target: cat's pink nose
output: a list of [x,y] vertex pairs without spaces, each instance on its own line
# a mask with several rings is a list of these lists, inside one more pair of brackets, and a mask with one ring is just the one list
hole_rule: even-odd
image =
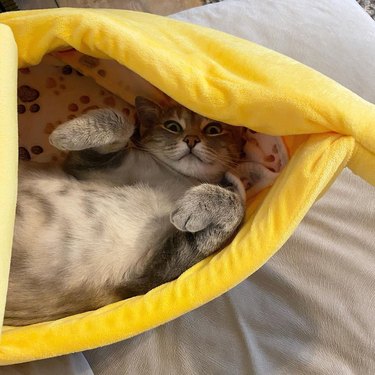
[[197,143],[201,142],[200,138],[198,136],[192,135],[188,135],[182,140],[187,144],[190,149],[194,148]]

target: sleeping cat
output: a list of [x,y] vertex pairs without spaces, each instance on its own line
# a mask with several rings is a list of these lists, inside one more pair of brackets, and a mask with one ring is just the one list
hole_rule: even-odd
[[70,151],[63,169],[26,165],[20,165],[17,209],[5,319],[5,325],[23,325],[56,319],[97,308],[116,301],[146,292],[161,284],[174,279],[191,266],[224,246],[235,233],[244,216],[244,191],[240,181],[228,172],[240,155],[240,129],[207,119],[181,106],[165,109],[147,99],[139,97],[135,100],[139,124],[137,128],[125,120],[121,114],[111,109],[96,110],[61,125],[50,135],[50,143],[59,149]]

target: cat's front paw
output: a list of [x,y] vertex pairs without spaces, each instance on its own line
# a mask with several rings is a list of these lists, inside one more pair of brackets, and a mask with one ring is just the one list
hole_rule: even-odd
[[83,147],[80,138],[82,137],[76,135],[72,130],[67,127],[63,125],[54,130],[49,137],[50,144],[60,150],[65,151],[76,151],[81,150],[86,147]]
[[207,198],[206,189],[202,189],[202,185],[189,190],[182,199],[178,201],[176,209],[171,214],[170,221],[179,230],[192,233],[200,231],[206,228],[211,222],[211,214],[209,211],[208,207],[205,207]]
[[78,151],[90,148],[97,149],[101,152],[116,152],[127,144],[135,129],[135,125],[129,122],[123,117],[121,113],[111,109],[100,109],[94,110],[58,126],[51,134],[49,138],[49,142],[58,149],[64,151]]
[[212,225],[217,226],[221,226],[225,231],[238,224],[242,219],[244,210],[242,201],[239,195],[217,185],[203,184],[188,190],[184,196],[177,202],[177,207],[171,214],[170,221],[178,229],[182,231],[195,233],[203,230]]

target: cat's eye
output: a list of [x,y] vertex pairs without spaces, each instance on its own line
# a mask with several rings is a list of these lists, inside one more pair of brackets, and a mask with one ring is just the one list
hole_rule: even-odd
[[223,131],[222,126],[219,122],[212,122],[205,126],[205,128],[203,130],[206,135],[218,135],[222,134]]
[[171,120],[164,122],[164,124],[163,125],[165,129],[173,133],[179,133],[183,131],[183,129],[181,125],[177,122],[172,120]]

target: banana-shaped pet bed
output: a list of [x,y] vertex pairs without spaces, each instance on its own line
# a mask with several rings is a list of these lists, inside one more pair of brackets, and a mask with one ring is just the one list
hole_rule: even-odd
[[[329,78],[291,59],[253,43],[213,30],[157,16],[129,11],[61,8],[62,9],[5,13],[0,16],[0,218],[0,316],[3,316],[8,279],[16,198],[18,151],[17,92],[17,71],[39,65],[44,56],[51,53],[66,64],[80,70],[76,59],[66,54],[70,50],[92,57],[91,64],[98,60],[112,60],[134,73],[171,98],[192,110],[212,119],[249,128],[256,132],[283,138],[290,159],[272,185],[249,199],[245,222],[235,238],[224,250],[194,266],[174,281],[154,289],[148,293],[89,312],[56,321],[21,327],[3,327],[0,342],[0,364],[8,364],[44,358],[92,348],[115,342],[140,333],[177,317],[215,298],[240,282],[261,267],[288,239],[313,203],[330,185],[345,166],[375,186],[375,107]],[[119,86],[106,87],[98,78],[97,82],[110,92],[129,102],[131,98],[116,90]],[[27,103],[18,108],[19,116],[36,103]],[[56,90],[63,90],[64,83],[49,81],[49,85],[56,85]],[[36,156],[44,151],[35,147],[32,151]],[[36,95],[26,88],[21,94]],[[144,87],[142,82],[138,87],[142,95]],[[102,79],[105,73],[95,70]],[[85,67],[91,69],[89,57]]]

